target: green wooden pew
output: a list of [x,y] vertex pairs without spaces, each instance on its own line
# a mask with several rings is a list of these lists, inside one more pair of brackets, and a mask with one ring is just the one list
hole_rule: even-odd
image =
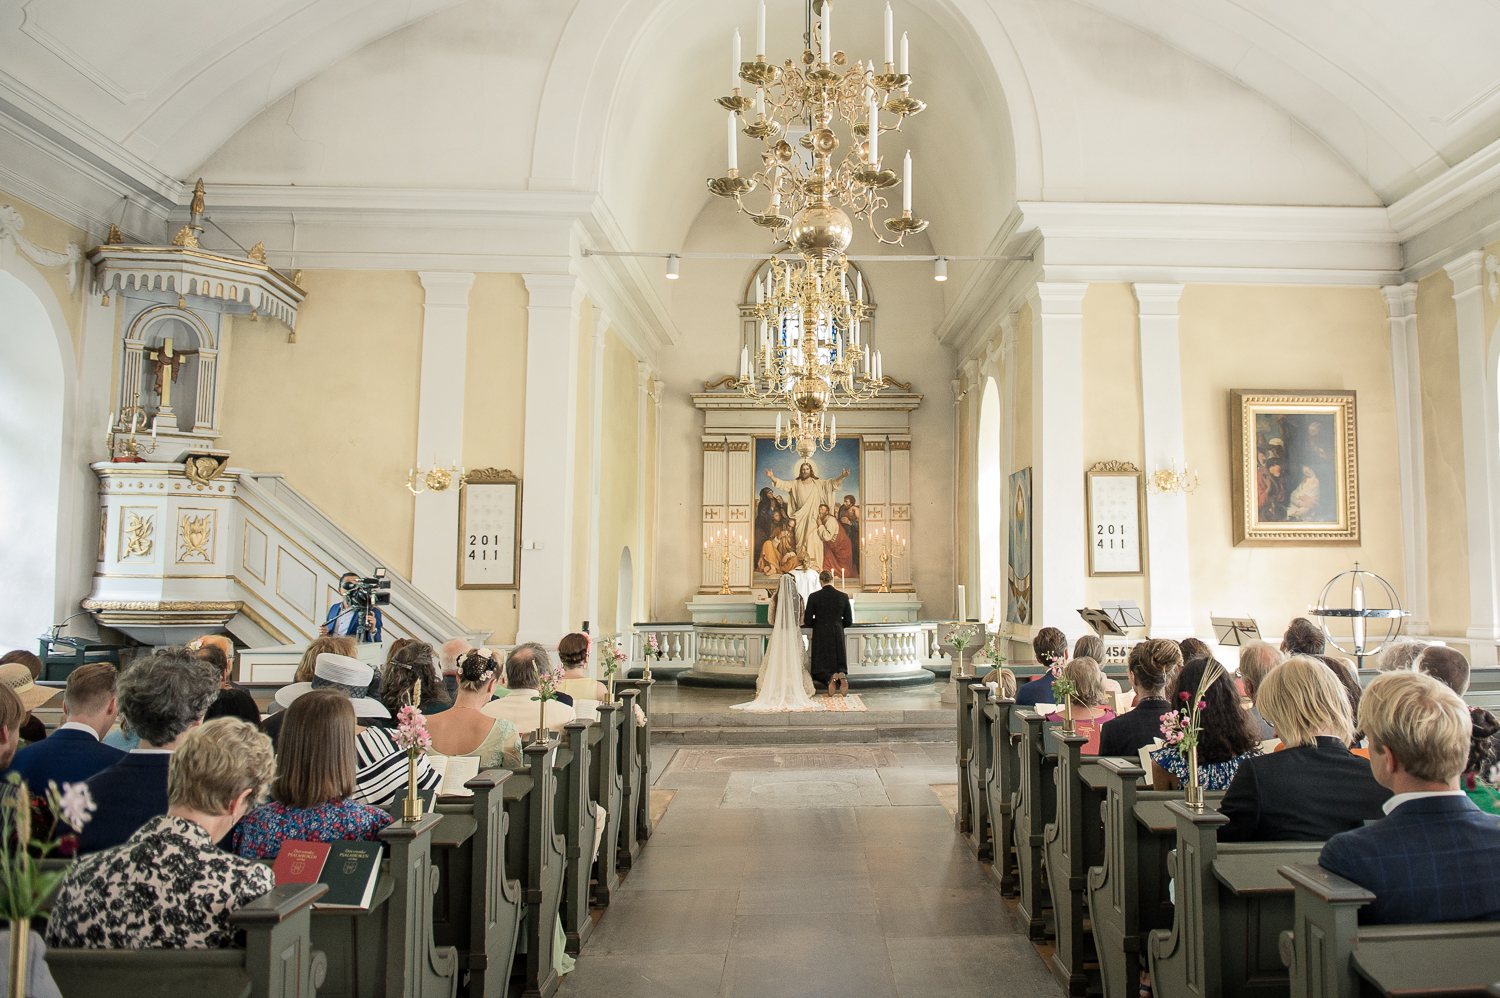
[[992,875],[996,878],[1001,894],[1012,897],[1018,887],[1015,846],[1013,804],[1019,785],[1019,734],[1012,726],[1015,715],[1014,699],[990,698],[980,711],[989,730],[988,741],[990,760],[985,776],[986,811],[990,818],[993,858]]
[[1284,865],[1278,871],[1294,888],[1294,926],[1280,935],[1280,956],[1290,972],[1291,998],[1356,998],[1362,994],[1397,995],[1486,995],[1500,976],[1500,923],[1489,922],[1362,926],[1357,923],[1357,909],[1375,899],[1375,895],[1356,884],[1313,864]]
[[1165,998],[1208,996],[1227,998],[1283,998],[1289,994],[1289,977],[1280,958],[1279,934],[1293,926],[1293,888],[1277,871],[1287,864],[1315,863],[1323,842],[1267,842],[1217,843],[1217,830],[1229,819],[1211,807],[1194,808],[1179,800],[1166,803],[1177,824],[1177,845],[1167,864],[1175,880],[1176,898],[1172,929],[1152,931],[1148,949],[1155,993]]
[[590,778],[592,785],[591,797],[603,811],[606,828],[593,863],[593,900],[600,907],[608,906],[619,881],[616,846],[621,821],[623,777],[618,765],[624,712],[620,704],[600,704],[597,708],[600,720],[590,732]]
[[992,732],[989,718],[983,710],[991,694],[988,687],[981,683],[970,685],[973,703],[969,716],[970,742],[970,764],[967,781],[970,804],[970,826],[969,841],[980,861],[994,861],[994,828],[990,810],[987,784],[989,771],[993,763]]
[[[638,748],[638,724],[634,708],[640,695],[639,689],[628,688],[619,691],[622,716],[618,761],[622,801],[615,840],[617,868],[629,870],[642,847],[638,829],[641,798],[645,798],[649,810],[649,788],[647,768],[642,765],[642,755]],[[649,746],[644,758],[649,766]]]
[[616,688],[633,689],[638,693],[637,702],[644,716],[644,722],[635,724],[630,746],[634,751],[640,776],[639,791],[634,798],[634,832],[637,844],[644,844],[651,836],[649,789],[652,783],[650,747],[652,717],[651,690],[655,680],[641,679],[616,680]]
[[525,961],[518,961],[523,998],[550,998],[559,984],[553,957],[555,925],[559,916],[566,862],[566,840],[556,827],[556,783],[553,768],[559,740],[550,738],[523,747],[528,775],[507,779],[502,788],[508,824],[505,865],[521,880],[525,914],[522,932],[526,947]]
[[67,998],[107,994],[112,998],[132,998],[165,995],[209,995],[245,998],[312,998],[325,979],[326,957],[312,945],[310,920],[311,904],[328,889],[322,884],[280,886],[232,913],[230,923],[246,932],[246,948],[219,950],[124,950],[48,948],[45,959],[60,992]]
[[1041,941],[1049,935],[1047,917],[1051,900],[1043,864],[1044,833],[1046,825],[1056,813],[1056,747],[1049,737],[1045,717],[1031,709],[1021,708],[1014,712],[1023,728],[1019,756],[1019,789],[1013,808],[1015,819],[1015,845],[1020,896],[1019,911],[1032,941]]
[[589,915],[592,859],[597,819],[592,797],[589,767],[591,756],[587,743],[589,729],[595,726],[593,721],[575,720],[564,726],[554,764],[557,787],[555,799],[556,827],[564,836],[566,861],[561,902],[561,917],[567,940],[567,953],[576,955],[592,933],[593,922]]

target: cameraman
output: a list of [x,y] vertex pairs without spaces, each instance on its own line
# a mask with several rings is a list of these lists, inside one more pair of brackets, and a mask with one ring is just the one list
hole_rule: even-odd
[[[357,609],[346,606],[347,599],[330,606],[326,620],[319,630],[320,635],[357,636],[360,630]],[[378,643],[382,641],[383,616],[378,607],[372,607],[366,618],[371,641]],[[346,594],[359,583],[361,578],[357,573],[347,572],[340,578],[340,590]]]

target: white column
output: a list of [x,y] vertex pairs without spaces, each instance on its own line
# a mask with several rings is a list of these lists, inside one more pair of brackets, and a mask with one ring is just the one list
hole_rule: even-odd
[[[436,463],[446,467],[461,463],[462,452],[465,366],[469,293],[475,278],[473,273],[423,272],[418,274],[425,291],[416,459],[420,466]],[[442,493],[427,492],[415,497],[411,583],[451,614],[456,612],[457,533],[458,492],[456,488]]]
[[652,385],[653,375],[649,363],[637,361],[638,390],[637,399],[637,513],[636,538],[632,553],[632,570],[635,581],[633,588],[632,620],[620,623],[622,632],[637,621],[649,620],[653,607],[649,596],[644,590],[648,533],[647,508],[650,495],[648,475],[653,467],[653,451],[648,450],[647,441],[650,434],[651,407],[653,399]]
[[1405,593],[1406,607],[1412,614],[1406,623],[1406,632],[1420,635],[1429,633],[1427,580],[1428,576],[1422,407],[1419,348],[1416,311],[1417,283],[1381,288],[1388,310],[1400,480]]
[[1086,568],[1086,524],[1082,406],[1076,403],[1082,379],[1082,302],[1088,286],[1084,283],[1039,282],[1031,300],[1033,315],[1033,550],[1032,554],[1033,632],[1045,626],[1058,627],[1068,635],[1070,644],[1086,630],[1077,611],[1084,607],[1084,583]]
[[1014,512],[1013,497],[1009,496],[1010,476],[1015,471],[1016,393],[1016,350],[1018,311],[1011,311],[1001,321],[1001,350],[1003,370],[1002,405],[1002,419],[1000,443],[1001,537],[1000,591],[997,618],[997,623],[1003,625],[1007,622],[1009,565],[1009,542]]
[[1475,665],[1496,663],[1495,641],[1500,638],[1500,608],[1497,604],[1496,549],[1496,465],[1495,384],[1487,375],[1487,353],[1482,298],[1482,254],[1478,251],[1466,254],[1444,268],[1453,281],[1457,324],[1457,339],[1463,437],[1464,472],[1471,612],[1466,636],[1481,642],[1471,646],[1471,661]]
[[[967,530],[968,570],[962,581],[965,586],[965,604],[983,602],[980,588],[982,573],[979,536],[978,487],[978,449],[977,445],[979,408],[983,393],[978,359],[970,359],[959,366],[963,381],[953,380],[955,432],[955,454],[958,454],[958,433],[960,426],[968,428],[968,445],[965,452],[969,468],[969,508],[966,526]],[[957,620],[968,620],[969,606],[956,606],[954,615]],[[956,602],[958,579],[953,579],[953,588]],[[971,599],[971,593],[979,600]]]
[[579,316],[581,289],[572,275],[523,275],[529,293],[524,450],[522,537],[523,554],[517,641],[553,645],[570,630],[569,607],[571,594],[572,544]]
[[[594,636],[603,633],[600,624],[599,586],[601,553],[600,522],[601,503],[603,396],[603,363],[610,316],[596,305],[593,312],[594,324],[591,337],[590,386],[590,472],[587,567],[587,613]],[[617,574],[617,566],[611,566],[611,572]]]
[[[1134,284],[1138,306],[1145,471],[1149,474],[1174,462],[1180,471],[1188,466],[1185,454],[1180,364],[1178,304],[1184,287],[1179,284]],[[1152,637],[1180,639],[1194,635],[1187,525],[1187,495],[1180,492],[1146,496],[1147,538],[1149,565],[1150,633]]]

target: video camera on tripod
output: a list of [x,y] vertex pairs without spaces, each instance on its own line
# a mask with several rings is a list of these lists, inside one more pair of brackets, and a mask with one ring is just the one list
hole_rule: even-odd
[[375,629],[373,621],[376,607],[389,605],[391,601],[390,581],[384,568],[376,568],[372,577],[346,579],[343,584],[343,601],[345,608],[354,612],[358,621],[357,641],[364,642],[373,640]]

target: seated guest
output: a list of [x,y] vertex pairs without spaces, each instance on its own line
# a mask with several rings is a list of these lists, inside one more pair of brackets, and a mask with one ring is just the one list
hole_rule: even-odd
[[996,683],[996,689],[994,695],[998,698],[1014,700],[1018,686],[1015,675],[1007,668],[992,669],[992,670],[983,677],[983,683]]
[[220,677],[220,693],[205,715],[205,721],[222,716],[233,716],[259,727],[261,723],[260,710],[252,694],[246,688],[230,682],[229,676],[232,669],[232,661],[225,653],[221,644],[209,639],[222,637],[216,635],[198,639],[187,646],[191,649],[194,643],[198,644],[195,653],[204,663]]
[[[1093,658],[1073,658],[1063,669],[1062,677],[1071,681],[1077,692],[1070,698],[1073,702],[1072,713],[1077,733],[1088,736],[1089,740],[1079,751],[1086,755],[1098,755],[1101,725],[1114,719],[1115,713],[1103,705],[1105,701],[1102,672]],[[1067,705],[1063,703],[1057,711],[1046,716],[1049,721],[1057,722],[1066,721]]]
[[233,852],[249,858],[275,858],[285,839],[315,842],[370,840],[394,819],[389,813],[351,799],[356,787],[355,745],[356,717],[349,697],[336,690],[312,690],[301,696],[287,709],[276,753],[276,774],[270,786],[271,800],[247,814],[233,830]]
[[1348,747],[1354,735],[1348,700],[1333,670],[1318,660],[1298,655],[1270,672],[1259,691],[1257,705],[1285,746],[1285,751],[1243,759],[1218,810],[1230,820],[1218,830],[1219,841],[1275,840],[1320,841],[1381,816],[1381,806],[1391,794],[1375,780],[1368,760],[1352,754]]
[[1376,667],[1380,672],[1400,671],[1410,669],[1415,659],[1428,644],[1408,637],[1403,637],[1384,645],[1377,658]]
[[0,766],[9,766],[17,753],[20,742],[19,730],[27,712],[19,698],[7,687],[0,685]]
[[65,721],[51,736],[16,752],[9,771],[18,773],[34,794],[44,793],[50,781],[59,784],[81,782],[125,758],[125,752],[102,744],[101,737],[113,726],[117,713],[116,670],[110,663],[89,663],[74,669],[69,675],[64,696]]
[[[1106,649],[1102,638],[1096,634],[1085,634],[1075,642],[1072,652],[1071,658],[1075,660],[1082,657],[1087,657],[1092,659],[1097,663],[1102,674],[1105,667],[1106,657]],[[1120,685],[1116,680],[1104,674],[1103,679],[1103,687],[1106,692],[1116,694],[1122,692]]]
[[[308,683],[314,678],[317,657],[322,654],[332,654],[353,658],[357,656],[357,643],[353,637],[324,635],[313,639],[304,650],[293,679],[294,683]],[[273,714],[286,708],[280,701],[274,700],[268,706],[268,713]],[[372,690],[370,695],[378,697],[378,688]]]
[[[487,717],[510,720],[524,738],[541,726],[543,704],[534,698],[539,687],[540,675],[553,671],[546,647],[536,643],[525,643],[512,650],[505,662],[506,685],[511,692],[505,698],[491,701],[481,710]],[[556,732],[576,717],[573,707],[560,701],[552,701],[545,704],[546,728]]]
[[1055,627],[1043,627],[1032,640],[1036,662],[1048,671],[1037,678],[1021,686],[1017,691],[1016,702],[1018,706],[1033,706],[1039,703],[1053,703],[1052,682],[1061,671],[1068,658],[1068,648],[1065,634]]
[[285,720],[284,713],[298,698],[313,690],[332,689],[351,699],[355,714],[361,724],[368,726],[387,726],[393,717],[385,706],[369,695],[369,688],[373,675],[371,667],[355,658],[331,653],[325,653],[320,656],[311,680],[289,684],[279,689],[275,696],[275,702],[282,710],[266,718],[262,727],[275,746]]
[[1263,641],[1250,641],[1241,647],[1237,677],[1251,705],[1248,709],[1252,725],[1261,741],[1274,737],[1272,726],[1262,718],[1255,705],[1257,693],[1270,671],[1285,661],[1286,656],[1276,648]]
[[573,633],[564,637],[558,644],[558,655],[563,671],[563,679],[558,685],[559,690],[575,699],[586,699],[606,702],[609,698],[608,686],[587,676],[587,662],[590,646],[590,639],[582,633]]
[[94,852],[124,843],[137,829],[168,810],[168,772],[173,751],[188,732],[202,723],[205,712],[218,695],[218,679],[183,647],[165,648],[133,663],[117,680],[116,691],[120,716],[141,739],[140,747],[129,752],[123,759],[97,773],[86,782],[98,809],[80,834],[78,853]]
[[[1358,680],[1357,673],[1346,660],[1332,656],[1318,655],[1309,657],[1321,662],[1327,667],[1343,689],[1349,704],[1350,718],[1357,718],[1362,690]],[[1356,733],[1354,744],[1358,744],[1360,738]]]
[[1214,658],[1213,652],[1205,642],[1195,637],[1189,637],[1179,642],[1184,662],[1187,663],[1199,658],[1210,659]]
[[232,640],[227,636],[218,634],[202,635],[190,642],[185,646],[216,664],[222,661],[223,671],[223,687],[237,689],[250,694],[249,688],[231,680],[236,655]]
[[[28,651],[18,649],[0,656],[0,668],[15,663],[19,663],[25,666],[32,680],[39,679],[43,663],[37,655]],[[21,739],[26,742],[37,742],[47,737],[46,727],[44,723],[30,714],[32,707],[28,707],[26,718],[21,728]]]
[[1160,736],[1160,718],[1171,708],[1164,695],[1164,687],[1182,666],[1181,650],[1177,643],[1168,639],[1148,639],[1133,646],[1128,657],[1128,672],[1136,697],[1133,709],[1102,725],[1098,753],[1103,756],[1134,756]]
[[471,650],[469,642],[462,638],[454,638],[444,643],[439,650],[439,655],[445,689],[448,693],[450,702],[456,701],[459,685],[459,660]]
[[23,741],[34,743],[46,739],[46,726],[34,716],[30,712],[56,697],[60,691],[55,688],[38,686],[34,681],[34,677],[27,665],[17,660],[0,666],[0,685],[8,686],[21,699],[27,713],[20,729],[20,736]]
[[1326,643],[1322,630],[1306,618],[1298,617],[1291,621],[1284,635],[1280,650],[1290,657],[1299,655],[1316,657],[1324,654]]
[[[223,851],[216,845],[255,803],[273,774],[274,760],[269,740],[252,726],[231,718],[220,718],[187,733],[170,757],[165,813],[150,818],[121,845],[76,861],[61,880],[47,924],[47,944],[52,947],[104,949],[212,949],[244,944],[228,921],[230,914],[275,887],[271,868]],[[121,678],[122,695],[135,672],[145,667],[157,675],[164,659],[187,660],[191,655],[178,647],[133,665]]]
[[1471,727],[1467,708],[1458,695],[1431,676],[1405,671],[1375,677],[1365,692],[1358,721],[1371,742],[1370,766],[1377,781],[1394,794],[1383,806],[1386,818],[1330,837],[1320,855],[1318,865],[1373,892],[1376,900],[1358,909],[1361,924],[1396,924],[1500,920],[1500,818],[1484,813],[1469,800],[1459,786],[1459,777],[1468,757]]
[[[447,710],[451,705],[432,645],[419,641],[407,641],[400,649],[389,656],[382,673],[381,701],[394,716],[402,705],[417,705],[423,714],[434,714]],[[421,704],[413,704],[413,695],[420,681]]]
[[[1471,728],[1469,762],[1462,775],[1461,785],[1475,803],[1485,811],[1500,814],[1500,791],[1494,786],[1500,764],[1500,724],[1490,712],[1480,707],[1470,707]],[[1470,667],[1466,658],[1454,649],[1440,645],[1428,645],[1414,658],[1412,668],[1433,677],[1461,697],[1467,692],[1470,680]]]
[[[1199,715],[1200,732],[1197,749],[1199,782],[1207,790],[1226,790],[1244,759],[1260,754],[1260,740],[1248,714],[1240,705],[1240,698],[1231,675],[1226,672],[1221,674],[1203,693]],[[1150,753],[1153,789],[1161,791],[1182,789],[1189,781],[1187,762],[1175,747],[1163,747]],[[1212,660],[1197,657],[1182,668],[1168,688],[1168,702],[1176,709],[1188,708]]]
[[432,752],[447,756],[478,756],[481,769],[502,768],[519,771],[524,768],[518,729],[511,720],[489,717],[481,711],[493,700],[504,667],[489,648],[469,651],[460,661],[459,694],[451,709],[428,718],[427,726],[432,738]]

